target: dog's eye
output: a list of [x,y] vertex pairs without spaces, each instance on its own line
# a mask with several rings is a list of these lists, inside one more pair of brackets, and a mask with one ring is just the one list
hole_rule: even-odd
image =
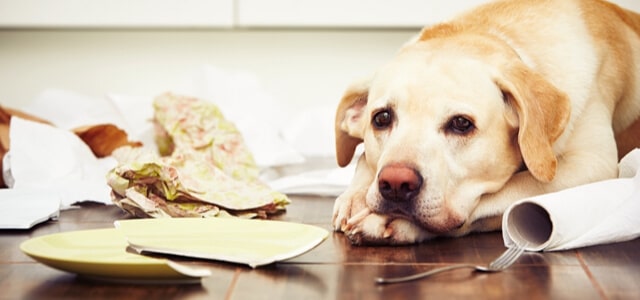
[[383,110],[374,114],[372,121],[373,126],[378,129],[382,129],[386,128],[390,126],[393,120],[393,117],[391,112],[387,110]]
[[463,116],[454,116],[449,122],[447,128],[450,131],[457,134],[466,134],[472,131],[475,127],[472,121],[471,121],[467,118]]

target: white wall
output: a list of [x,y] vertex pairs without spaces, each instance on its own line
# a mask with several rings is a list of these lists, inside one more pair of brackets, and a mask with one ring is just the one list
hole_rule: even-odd
[[346,85],[353,79],[366,75],[390,57],[402,43],[416,33],[418,29],[398,30],[178,30],[26,30],[0,30],[0,104],[19,107],[47,88],[62,88],[98,97],[111,92],[136,95],[153,95],[169,90],[184,80],[199,67],[206,64],[232,69],[240,69],[255,72],[275,99],[294,107],[320,102],[337,101]]
[[355,78],[365,76],[386,60],[423,25],[453,12],[487,0],[443,1],[402,0],[391,2],[384,0],[333,0],[327,1],[305,0],[114,0],[0,0],[0,83],[0,104],[20,106],[46,88],[63,88],[93,96],[100,96],[110,92],[127,94],[152,95],[166,91],[203,64],[255,72],[277,100],[293,108],[306,106],[321,102],[336,102],[344,89]]
[[[103,0],[59,0],[53,1],[29,0],[0,0],[0,104],[19,107],[47,88],[62,88],[98,97],[110,92],[145,96],[158,94],[170,89],[203,64],[255,72],[275,99],[294,108],[327,101],[337,101],[346,85],[354,79],[368,74],[389,58],[401,44],[420,30],[421,16],[425,16],[424,24],[434,22],[486,0],[425,1],[421,0],[334,0],[321,2],[313,0]],[[640,10],[640,0],[616,0],[623,6]],[[385,12],[385,5],[390,7],[378,22],[366,5]],[[198,7],[205,11],[190,9],[184,7]],[[275,9],[264,12],[270,6]],[[312,17],[316,11],[320,16]]]

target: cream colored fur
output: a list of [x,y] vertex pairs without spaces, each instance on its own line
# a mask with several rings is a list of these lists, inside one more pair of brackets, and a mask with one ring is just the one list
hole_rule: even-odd
[[[351,161],[357,144],[364,143],[364,154],[359,158],[356,173],[350,186],[335,202],[333,225],[336,230],[345,232],[355,244],[402,244],[420,242],[436,236],[459,236],[475,231],[499,230],[501,213],[515,200],[617,176],[617,159],[640,144],[640,15],[600,0],[516,0],[491,3],[477,8],[446,23],[428,27],[401,48],[396,56],[369,78],[354,84],[347,90],[336,112],[336,148],[338,162],[342,167]],[[381,170],[389,166],[415,171],[421,179],[418,194],[410,199],[390,201],[380,194]],[[381,111],[391,116],[390,124],[383,126],[375,118]]]

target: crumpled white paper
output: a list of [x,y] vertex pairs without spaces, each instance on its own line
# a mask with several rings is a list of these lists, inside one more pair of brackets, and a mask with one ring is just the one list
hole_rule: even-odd
[[521,200],[510,206],[504,213],[502,223],[502,230],[504,242],[507,247],[519,244],[528,243],[526,249],[530,251],[548,251],[565,250],[601,244],[619,242],[635,239],[640,236],[640,149],[636,149],[623,158],[619,165],[619,178],[597,182],[531,198]]
[[121,128],[129,133],[132,129],[126,127],[125,121],[114,105],[106,99],[86,96],[75,92],[57,89],[47,89],[42,92],[27,105],[20,109],[33,115],[37,116],[50,122],[59,128],[69,130],[88,125],[93,125],[106,123],[110,123]]
[[[66,208],[77,202],[90,200],[107,204],[111,203],[110,190],[106,182],[105,176],[109,170],[116,166],[117,162],[111,157],[99,159],[95,157],[88,146],[78,137],[70,131],[44,124],[22,119],[14,116],[11,120],[10,133],[11,147],[8,158],[8,167],[11,178],[6,182],[12,182],[12,196],[21,190],[27,193],[32,190],[47,191],[51,198],[61,202],[62,208]],[[10,197],[4,190],[0,190],[0,195]]]
[[[334,126],[335,122],[334,117],[337,105],[324,104],[311,107],[307,109],[297,112],[288,118],[289,124],[282,128],[282,135],[283,139],[305,157],[314,157],[335,158],[335,131]],[[332,166],[337,167],[337,163],[334,158]]]
[[339,168],[321,169],[304,172],[298,174],[287,176],[277,178],[268,182],[271,188],[280,192],[287,194],[313,195],[330,197],[339,195],[343,193],[355,172],[355,163],[343,168]]
[[24,190],[4,189],[0,191],[0,217],[0,229],[28,229],[37,224],[44,221],[57,218],[59,216],[60,200],[56,195],[52,195],[48,190]]

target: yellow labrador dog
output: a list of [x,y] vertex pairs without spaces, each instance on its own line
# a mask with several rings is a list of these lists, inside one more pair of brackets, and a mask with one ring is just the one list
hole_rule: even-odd
[[354,84],[346,91],[336,112],[337,161],[342,166],[349,164],[358,145],[364,142],[364,153],[358,160],[356,173],[350,186],[335,202],[333,225],[336,230],[345,232],[354,244],[403,244],[420,242],[436,236],[459,236],[472,232],[499,229],[501,214],[510,204],[519,199],[617,176],[617,160],[640,143],[640,15],[604,1],[594,0],[516,0],[486,4],[447,23],[428,27],[401,48],[395,57],[368,79]]

